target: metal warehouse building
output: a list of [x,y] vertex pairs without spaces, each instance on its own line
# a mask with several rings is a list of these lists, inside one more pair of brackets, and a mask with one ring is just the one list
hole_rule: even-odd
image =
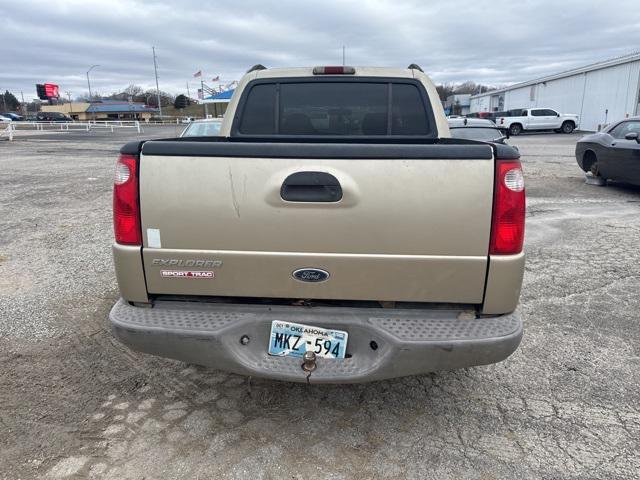
[[603,125],[629,116],[640,115],[640,52],[608,60],[537,79],[513,85],[509,87],[477,95],[471,97],[470,112],[488,112],[501,111],[519,108],[544,107],[554,109],[562,113],[578,114],[580,118],[580,129],[596,131]]

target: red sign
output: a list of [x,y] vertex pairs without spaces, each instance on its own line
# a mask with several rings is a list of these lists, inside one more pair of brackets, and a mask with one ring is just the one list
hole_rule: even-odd
[[45,91],[46,96],[49,98],[59,98],[59,86],[56,84],[49,83],[45,83],[44,85]]

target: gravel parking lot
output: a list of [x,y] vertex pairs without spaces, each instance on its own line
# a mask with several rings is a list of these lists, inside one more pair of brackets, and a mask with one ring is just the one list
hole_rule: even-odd
[[[578,135],[538,134],[510,139],[521,150],[528,184],[527,264],[520,309],[527,325],[522,346],[510,359],[496,365],[353,386],[306,386],[246,378],[131,352],[111,338],[106,314],[118,297],[110,256],[112,170],[119,146],[138,134],[85,132],[30,135],[0,145],[0,479],[58,478],[161,479],[186,478],[312,478],[353,479],[385,478],[482,479],[637,478],[640,471],[640,318],[640,189],[622,185],[587,186],[572,154]],[[175,127],[147,128],[142,138],[173,136]]]

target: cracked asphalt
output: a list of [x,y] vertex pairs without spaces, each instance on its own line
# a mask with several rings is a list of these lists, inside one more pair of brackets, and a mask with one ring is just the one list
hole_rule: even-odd
[[[578,135],[538,134],[517,137],[510,142],[520,147],[527,181],[528,207],[526,250],[528,256],[520,309],[525,321],[525,335],[519,351],[501,364],[354,386],[319,386],[256,380],[131,352],[112,339],[106,315],[118,296],[110,255],[112,170],[119,146],[137,135],[133,133],[102,133],[19,135],[14,142],[0,142],[0,479],[80,478],[117,479],[231,478],[428,479],[632,479],[640,477],[640,319],[640,189],[623,185],[587,186],[572,154]],[[143,138],[173,136],[176,128],[148,128]]]

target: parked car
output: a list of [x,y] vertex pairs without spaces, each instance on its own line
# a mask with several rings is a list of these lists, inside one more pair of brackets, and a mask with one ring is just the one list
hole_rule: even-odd
[[360,382],[503,361],[516,349],[522,337],[522,320],[516,310],[524,268],[523,242],[525,211],[524,181],[518,152],[507,145],[471,142],[449,137],[444,111],[434,85],[417,65],[404,69],[337,66],[265,70],[261,65],[251,69],[238,85],[217,137],[138,141],[125,144],[116,165],[114,192],[115,270],[122,297],[109,313],[116,338],[136,350],[247,375],[310,383],[341,383]]
[[577,162],[581,169],[603,179],[611,179],[640,186],[640,116],[626,119],[612,124],[602,131],[582,137],[577,143],[575,153]]
[[518,135],[524,131],[530,131],[553,130],[558,133],[570,133],[579,126],[579,116],[575,114],[561,114],[554,110],[543,108],[528,108],[515,111],[515,115],[510,114],[506,116],[496,117],[495,121],[498,126],[509,129],[510,135]]
[[180,123],[184,124],[188,124],[194,121],[195,119],[192,117],[183,117],[180,119]]
[[5,116],[1,114],[0,115],[0,122],[6,123],[14,121],[9,117]]
[[70,122],[74,120],[67,115],[63,113],[59,112],[38,112],[36,115],[36,121],[64,122]]
[[449,129],[453,138],[459,138],[471,140],[500,143],[506,143],[505,140],[509,138],[508,130],[503,128],[498,128],[495,123],[487,119],[471,118],[457,118],[448,120]]
[[495,113],[497,112],[472,112],[474,113],[469,113],[464,117],[469,118],[474,118],[485,119],[493,121],[495,120]]
[[189,124],[181,134],[180,137],[198,137],[217,136],[220,131],[222,120],[217,118],[215,119],[207,119],[195,120]]
[[496,127],[496,124],[492,121],[488,119],[480,118],[454,117],[448,117],[447,120],[449,127],[479,126],[490,127]]
[[4,112],[6,113],[0,113],[2,116],[9,118],[13,121],[21,121],[25,118],[24,117],[18,114],[13,113],[9,112]]

